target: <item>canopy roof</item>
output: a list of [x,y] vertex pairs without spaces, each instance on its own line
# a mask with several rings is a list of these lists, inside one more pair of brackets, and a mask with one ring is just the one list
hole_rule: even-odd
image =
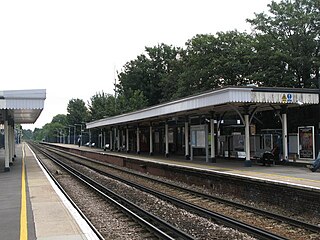
[[44,101],[46,98],[46,89],[34,89],[32,90],[14,90],[0,91],[0,122],[3,123],[5,119],[12,120],[16,123],[22,124],[27,123],[34,123],[37,119],[42,111],[44,107]]
[[91,122],[86,125],[88,129],[102,127],[124,124],[136,123],[146,121],[150,121],[162,119],[167,119],[171,117],[184,116],[191,116],[193,115],[214,112],[218,113],[237,110],[246,108],[256,109],[259,111],[273,110],[279,108],[283,105],[287,105],[289,107],[311,104],[319,104],[319,89],[313,89],[279,88],[241,87],[227,87],[196,95],[174,101],[154,106],[133,112]]

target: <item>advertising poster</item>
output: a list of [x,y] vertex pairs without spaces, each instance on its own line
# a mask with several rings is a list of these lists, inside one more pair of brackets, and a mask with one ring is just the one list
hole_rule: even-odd
[[306,127],[298,127],[298,139],[299,151],[299,155],[300,159],[314,159],[315,152],[314,145],[314,127],[312,126],[308,126]]

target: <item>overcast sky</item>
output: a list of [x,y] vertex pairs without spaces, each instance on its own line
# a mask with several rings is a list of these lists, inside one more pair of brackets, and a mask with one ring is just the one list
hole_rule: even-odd
[[187,40],[198,34],[213,34],[219,31],[237,30],[250,32],[250,26],[244,19],[254,17],[254,12],[268,12],[267,4],[272,0],[110,0],[98,1],[64,0],[14,1],[0,0],[0,90],[39,89],[46,89],[47,95],[43,112],[34,125],[25,125],[24,128],[42,127],[46,123],[51,122],[53,116],[67,113],[66,109],[69,100],[73,98],[79,98],[87,102],[95,93],[103,91],[112,94],[115,73],[115,69],[119,71],[125,63],[136,58],[136,56],[142,54],[145,46],[151,47],[161,43],[182,47]]

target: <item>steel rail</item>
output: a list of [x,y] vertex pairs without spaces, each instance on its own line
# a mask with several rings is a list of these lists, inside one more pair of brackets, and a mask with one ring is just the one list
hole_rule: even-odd
[[[39,162],[46,172],[48,174],[55,184],[68,200],[80,215],[86,222],[96,235],[100,240],[105,240],[105,239],[95,227],[91,222],[85,215],[72,199],[63,188],[53,175],[48,169],[36,152],[34,152],[37,157],[38,162]],[[34,149],[31,145],[30,143],[29,145]]]
[[[51,149],[76,157],[80,158],[84,160],[90,161],[100,165],[109,167],[113,169],[144,178],[164,185],[184,191],[194,195],[200,197],[215,201],[232,206],[244,209],[276,220],[289,223],[290,224],[297,227],[306,229],[316,233],[320,232],[320,226],[314,225],[278,214],[267,211],[235,202],[225,199],[217,197],[196,191],[191,189],[187,189],[167,182],[137,173],[124,169],[120,167],[88,158],[72,153],[64,151],[60,149],[49,147]],[[85,165],[89,168],[90,166]],[[84,165],[86,164],[78,163]]]
[[187,239],[193,240],[195,238],[190,235],[182,231],[158,217],[140,208],[140,207],[101,185],[101,184],[83,174],[75,169],[52,156],[41,149],[37,148],[41,153],[61,167],[73,176],[88,186],[93,189],[106,199],[110,201],[120,208],[124,213],[128,215],[140,224],[146,227],[151,232],[157,236],[161,239],[171,239],[169,240],[178,239]]
[[[167,201],[198,214],[199,215],[211,219],[213,219],[218,222],[227,226],[241,230],[253,235],[261,239],[285,240],[286,238],[277,235],[259,228],[250,225],[229,217],[223,215],[218,213],[213,212],[198,206],[179,199],[149,188],[148,187],[144,187],[133,182],[105,172],[101,170],[95,168],[91,166],[85,166],[94,170],[103,175],[119,181],[153,195],[157,196],[163,200]],[[82,165],[86,165],[81,163],[80,163]]]

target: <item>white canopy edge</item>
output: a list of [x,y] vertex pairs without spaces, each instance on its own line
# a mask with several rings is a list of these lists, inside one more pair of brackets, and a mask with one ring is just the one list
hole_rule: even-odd
[[46,89],[32,89],[30,90],[12,90],[0,91],[0,110],[9,110],[9,115],[14,119],[15,123],[33,123],[36,121],[44,107],[44,101],[46,98]]

